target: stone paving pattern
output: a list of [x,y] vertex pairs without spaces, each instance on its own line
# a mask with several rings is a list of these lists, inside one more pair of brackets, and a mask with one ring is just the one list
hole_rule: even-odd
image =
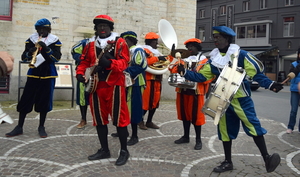
[[[80,176],[85,177],[101,176],[108,177],[219,177],[227,176],[248,177],[262,176],[267,177],[295,177],[300,176],[300,134],[296,131],[291,134],[285,134],[286,126],[281,123],[261,118],[261,125],[269,131],[265,137],[269,153],[271,154],[275,152],[279,153],[281,157],[281,163],[275,171],[271,173],[266,172],[264,163],[259,151],[252,138],[247,136],[241,127],[238,138],[233,141],[232,153],[234,166],[234,170],[222,173],[216,173],[212,172],[213,168],[224,160],[222,144],[217,138],[216,127],[210,117],[207,117],[207,122],[202,128],[202,140],[203,146],[202,150],[194,150],[195,140],[194,129],[191,125],[190,135],[190,143],[180,145],[174,144],[174,140],[180,138],[183,134],[183,130],[181,121],[177,120],[177,116],[174,101],[161,101],[160,107],[155,114],[153,120],[161,128],[157,130],[152,129],[144,130],[138,129],[139,143],[133,146],[128,146],[130,157],[127,163],[122,166],[115,166],[114,164],[119,152],[119,140],[110,136],[111,133],[116,132],[116,128],[111,124],[109,124],[109,145],[112,158],[94,161],[90,161],[86,158],[97,151],[100,147],[99,141],[95,129],[92,125],[90,112],[88,115],[88,124],[85,129],[77,129],[76,126],[80,120],[80,113],[78,108],[62,109],[55,109],[48,114],[45,126],[48,134],[48,138],[40,138],[37,129],[39,121],[39,115],[34,112],[27,115],[23,129],[23,135],[10,138],[5,137],[5,133],[9,132],[17,125],[18,115],[14,107],[3,107],[3,111],[9,114],[14,120],[14,124],[2,124],[0,131],[0,147],[2,150],[0,153],[0,176],[11,177],[13,176],[68,177]],[[131,127],[128,125],[128,129],[131,135]]]

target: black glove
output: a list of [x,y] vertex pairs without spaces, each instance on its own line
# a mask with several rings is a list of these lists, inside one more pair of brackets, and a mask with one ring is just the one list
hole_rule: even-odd
[[166,61],[167,60],[166,57],[168,56],[160,56],[157,58],[161,61]]
[[270,88],[270,90],[276,92],[276,93],[283,89],[283,84],[275,82],[274,81]]
[[113,59],[114,58],[111,54],[107,52],[107,53],[104,54],[99,61],[99,64],[98,65],[104,68],[106,68],[110,67],[112,61],[108,59]]
[[47,49],[49,49],[43,41],[39,41],[38,43],[42,48],[42,50],[47,51],[49,50]]
[[33,48],[30,48],[28,52],[28,56],[32,56],[32,54],[38,49],[35,47],[31,47]]
[[80,82],[85,83],[85,79],[82,74],[78,74],[77,76],[76,74],[77,81]]
[[185,69],[183,65],[179,64],[177,68],[177,72],[181,75],[184,75],[185,73]]

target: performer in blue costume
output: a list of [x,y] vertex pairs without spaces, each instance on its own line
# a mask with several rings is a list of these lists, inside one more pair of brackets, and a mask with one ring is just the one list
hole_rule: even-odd
[[[6,134],[7,137],[11,137],[23,134],[23,127],[26,115],[31,112],[34,105],[34,110],[40,113],[40,120],[38,130],[40,137],[43,138],[47,137],[44,125],[46,118],[47,113],[52,110],[53,100],[53,95],[55,84],[55,80],[58,76],[55,65],[55,61],[56,62],[60,61],[61,55],[61,46],[62,44],[57,36],[51,34],[51,24],[49,20],[44,18],[37,21],[35,25],[36,32],[31,35],[25,42],[25,49],[21,57],[23,61],[31,61],[35,52],[38,51],[36,63],[42,63],[34,68],[29,68],[27,75],[27,79],[22,96],[17,106],[17,110],[19,113],[19,118],[18,125],[10,132]],[[38,49],[36,44],[38,44]]]
[[[223,143],[225,159],[220,165],[212,170],[219,173],[231,170],[233,170],[233,164],[231,158],[231,154],[232,140],[237,138],[240,126],[240,123],[242,123],[243,128],[247,135],[252,137],[255,143],[259,149],[264,160],[267,172],[273,172],[280,163],[280,158],[279,154],[275,153],[271,155],[268,153],[264,137],[267,132],[261,125],[259,120],[256,115],[253,102],[250,96],[251,96],[250,85],[248,81],[244,79],[225,113],[221,118],[218,125],[218,137]],[[211,79],[215,76],[219,76],[221,71],[231,59],[230,56],[239,50],[238,64],[237,65],[245,70],[248,76],[259,83],[261,87],[272,90],[277,93],[283,88],[282,84],[276,83],[263,74],[264,66],[255,56],[245,50],[241,50],[239,46],[232,43],[233,38],[236,34],[232,29],[225,26],[217,26],[212,28],[213,30],[213,34],[214,42],[217,48],[213,49],[210,54],[210,60],[202,68],[198,73],[186,70],[182,66],[178,67],[178,73],[183,72],[186,79],[198,82],[204,82]]]
[[[79,124],[77,126],[78,129],[82,129],[86,126],[87,122],[86,116],[87,114],[87,110],[89,103],[89,93],[85,91],[85,83],[79,82],[77,80],[76,97],[76,104],[79,106],[81,115],[81,120]],[[72,56],[75,61],[76,66],[78,66],[79,65],[81,60],[80,59],[81,56],[84,48],[88,43],[93,41],[95,40],[95,36],[91,38],[87,38],[80,41],[73,46],[71,52]]]

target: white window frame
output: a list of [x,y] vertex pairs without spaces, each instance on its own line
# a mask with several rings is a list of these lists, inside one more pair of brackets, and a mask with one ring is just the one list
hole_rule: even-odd
[[294,5],[294,0],[285,0],[285,6],[290,6]]
[[[240,23],[236,23],[234,24],[235,28],[235,30],[237,34],[235,38],[235,43],[242,47],[255,46],[272,46],[271,42],[270,44],[271,29],[271,25],[272,21],[270,20],[263,20],[261,21],[253,21]],[[264,25],[266,26],[262,28],[263,30],[260,29],[259,34],[258,36],[258,26],[262,26]],[[248,32],[252,32],[252,36],[249,36]],[[248,27],[252,28],[253,30],[254,31],[251,30],[249,31]],[[239,28],[244,28],[244,30],[240,30]],[[264,32],[266,33],[261,33]]]
[[243,11],[246,12],[250,11],[250,1],[243,1]]
[[221,16],[226,15],[226,5],[222,5],[221,7],[220,5],[220,14]]
[[205,10],[203,9],[202,8],[199,12],[199,18],[205,18]]
[[294,25],[294,21],[290,22],[283,22],[283,37],[294,37],[294,29],[295,29]]
[[198,35],[199,33],[199,37],[198,37],[203,43],[205,40],[205,27],[199,27],[198,30],[199,28]]
[[267,0],[260,0],[260,9],[266,9],[267,7]]

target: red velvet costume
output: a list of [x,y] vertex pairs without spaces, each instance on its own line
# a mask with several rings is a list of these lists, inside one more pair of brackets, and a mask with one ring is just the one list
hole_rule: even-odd
[[[125,78],[123,72],[128,66],[130,59],[129,49],[124,39],[119,38],[116,43],[114,51],[114,55],[115,59],[110,59],[112,62],[109,68],[105,69],[110,71],[109,72],[104,81],[99,81],[96,91],[92,94],[90,94],[90,103],[91,111],[93,118],[93,126],[101,125],[105,125],[109,123],[108,118],[110,114],[114,125],[118,127],[126,127],[130,122],[129,112],[126,101],[125,86]],[[91,42],[90,44],[85,47],[83,53],[81,57],[81,62],[76,71],[77,76],[79,74],[85,75],[85,69],[94,65],[96,61],[96,49],[95,42]]]

